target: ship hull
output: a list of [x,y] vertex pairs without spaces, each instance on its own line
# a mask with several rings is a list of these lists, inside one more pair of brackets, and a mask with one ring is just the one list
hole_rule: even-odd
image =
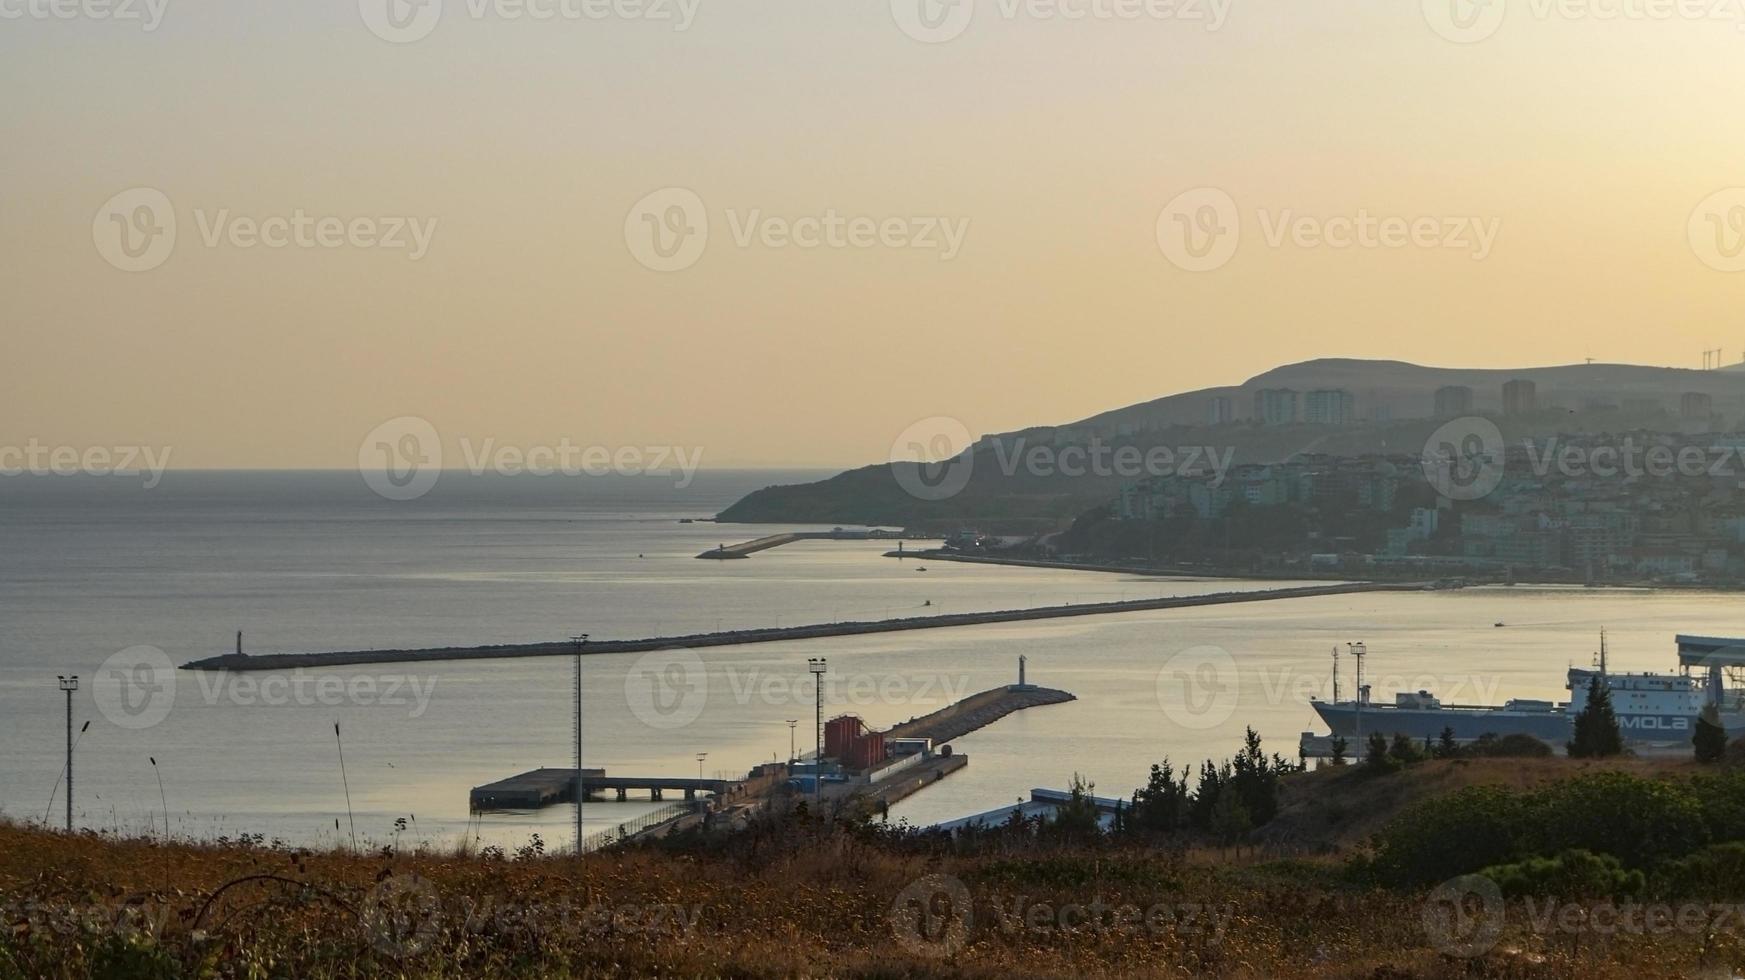
[[[1564,712],[1522,712],[1496,708],[1408,708],[1377,704],[1365,705],[1360,714],[1352,702],[1315,702],[1314,708],[1334,735],[1351,739],[1357,737],[1359,722],[1364,736],[1378,732],[1389,737],[1397,733],[1416,739],[1438,739],[1446,729],[1452,729],[1454,739],[1465,743],[1488,734],[1500,737],[1524,733],[1557,746],[1571,739],[1573,718]],[[1697,720],[1694,715],[1621,713],[1617,716],[1621,734],[1627,742],[1655,743],[1688,741],[1693,737]],[[1745,736],[1745,717],[1727,715],[1722,718],[1729,737]]]
[[1361,713],[1351,702],[1315,702],[1314,707],[1333,735],[1350,739],[1357,738],[1360,724],[1364,737],[1379,732],[1386,736],[1401,734],[1414,739],[1438,739],[1446,729],[1452,729],[1454,738],[1465,743],[1489,734],[1499,737],[1524,733],[1552,744],[1561,744],[1571,737],[1571,720],[1561,712],[1527,713],[1495,709],[1401,708],[1379,705],[1365,705]]

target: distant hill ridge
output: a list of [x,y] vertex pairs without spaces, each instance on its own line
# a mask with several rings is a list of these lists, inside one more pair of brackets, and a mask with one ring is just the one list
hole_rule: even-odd
[[1714,399],[1714,411],[1731,417],[1745,411],[1745,363],[1714,371],[1606,363],[1524,368],[1448,368],[1418,365],[1403,361],[1323,358],[1273,368],[1238,385],[1198,389],[1104,412],[1071,424],[1073,428],[1118,430],[1123,427],[1154,428],[1164,425],[1205,425],[1211,400],[1217,396],[1232,396],[1238,419],[1249,416],[1254,392],[1268,388],[1292,388],[1302,392],[1319,389],[1345,389],[1354,395],[1359,416],[1369,418],[1379,405],[1398,420],[1432,416],[1436,389],[1447,385],[1473,388],[1473,410],[1484,414],[1502,411],[1502,385],[1514,379],[1533,381],[1540,406],[1579,409],[1592,400],[1622,404],[1624,399],[1658,400],[1670,411],[1677,411],[1679,398],[1688,391],[1706,394]]
[[[1127,480],[1117,475],[1063,476],[1002,468],[999,461],[1015,459],[1025,447],[1083,445],[1096,441],[1144,446],[1205,446],[1228,452],[1236,464],[1272,462],[1311,452],[1339,456],[1385,453],[1417,455],[1442,421],[1435,410],[1437,389],[1453,385],[1472,389],[1470,413],[1501,414],[1503,384],[1517,379],[1534,384],[1536,410],[1503,418],[1501,431],[1511,440],[1593,431],[1738,428],[1745,413],[1745,364],[1710,371],[1621,364],[1587,364],[1511,369],[1425,367],[1400,361],[1325,358],[1274,368],[1238,385],[1203,388],[1101,413],[1082,420],[982,436],[974,446],[968,483],[944,500],[919,500],[902,489],[889,462],[873,463],[809,485],[769,487],[752,493],[717,516],[728,522],[858,524],[1019,531],[1057,530],[1088,509],[1111,500]],[[1355,417],[1349,424],[1256,424],[1252,419],[1255,392],[1286,387],[1302,393],[1337,388],[1350,393]],[[1685,394],[1708,395],[1708,417],[1681,419]],[[1210,411],[1219,397],[1229,398],[1227,422],[1213,425]]]

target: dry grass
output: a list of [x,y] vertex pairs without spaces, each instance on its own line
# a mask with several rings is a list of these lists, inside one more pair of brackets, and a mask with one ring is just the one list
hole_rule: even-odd
[[[1438,953],[1423,925],[1423,898],[1344,884],[1333,863],[1226,859],[1214,866],[1145,848],[1008,846],[968,856],[886,841],[862,832],[791,820],[760,826],[722,846],[671,853],[643,850],[570,858],[499,860],[448,854],[343,854],[71,836],[0,824],[0,977],[503,977],[662,976],[705,977],[1284,977],[1345,978],[1726,976],[1745,961],[1737,936],[1605,937],[1535,935],[1517,916],[1496,950],[1471,961]],[[1063,904],[1151,911],[1154,920],[1124,930],[1060,917]],[[1487,764],[1403,781],[1433,785],[1491,771]],[[971,904],[967,923],[954,916],[947,880],[959,881]],[[938,912],[929,933],[895,908]],[[906,891],[932,900],[924,905],[899,901]],[[1536,778],[1518,767],[1510,779]]]

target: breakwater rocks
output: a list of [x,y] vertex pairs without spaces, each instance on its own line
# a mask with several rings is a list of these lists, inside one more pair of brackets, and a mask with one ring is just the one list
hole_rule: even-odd
[[[1325,585],[1004,610],[948,614],[859,622],[848,622],[728,631],[644,639],[588,641],[580,651],[585,654],[640,652],[665,649],[725,646],[1048,619],[1236,603],[1386,591],[1416,591],[1427,587],[1421,583],[1341,583]],[[473,660],[545,656],[569,656],[577,652],[574,643],[561,641],[541,643],[412,649],[266,654],[226,654],[189,662],[183,669],[249,671],[303,669],[365,664]]]
[[895,726],[885,733],[887,738],[931,738],[935,747],[991,724],[1012,713],[1032,707],[1073,701],[1077,698],[1068,692],[1043,687],[1014,686],[981,692],[940,710]]

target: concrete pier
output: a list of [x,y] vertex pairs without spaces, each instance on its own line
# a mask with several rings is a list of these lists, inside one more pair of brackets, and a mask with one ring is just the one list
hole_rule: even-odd
[[871,540],[890,541],[942,541],[938,535],[920,535],[876,529],[838,529],[828,531],[799,531],[769,535],[732,545],[724,544],[694,556],[699,559],[720,560],[744,559],[757,552],[805,540],[866,541]]
[[[472,789],[470,796],[471,810],[536,809],[550,805],[574,802],[576,770],[572,768],[540,768]],[[583,792],[590,800],[603,791],[613,791],[619,801],[626,800],[631,791],[646,792],[651,800],[663,800],[668,792],[679,792],[687,800],[694,800],[698,793],[725,795],[736,784],[731,780],[678,777],[607,777],[603,769],[584,769],[582,778]]]
[[707,551],[695,556],[700,559],[728,560],[748,558],[751,554],[797,541],[803,539],[799,534],[786,533],[762,537],[733,545],[722,544],[718,548]]

